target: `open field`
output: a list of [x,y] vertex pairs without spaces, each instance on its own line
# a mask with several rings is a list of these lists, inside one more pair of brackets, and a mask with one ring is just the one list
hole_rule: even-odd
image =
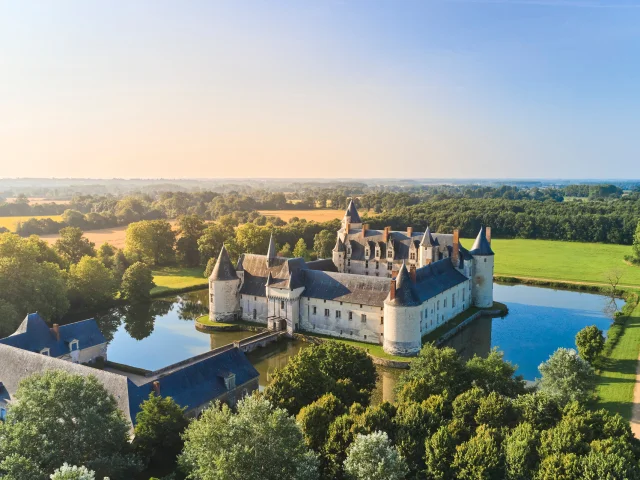
[[[600,284],[607,284],[608,273],[616,268],[621,274],[620,286],[640,287],[640,267],[628,265],[624,260],[625,255],[631,254],[631,246],[591,243],[584,243],[521,239],[492,239],[492,248],[496,254],[495,265],[495,275],[550,280],[580,282]],[[463,239],[462,243],[467,249],[473,245],[473,239]]]
[[318,222],[322,222],[342,218],[344,214],[344,210],[332,209],[302,210],[294,210],[262,210],[258,211],[263,215],[268,216],[276,216],[287,222],[293,217],[298,217],[309,221],[313,220]]
[[[41,197],[28,197],[28,205],[43,204],[48,204],[55,203],[61,205],[66,205],[71,203],[71,200],[60,200]],[[5,200],[9,203],[14,203],[16,199],[15,197],[10,197]]]
[[0,227],[4,227],[13,232],[15,232],[18,223],[23,222],[32,218],[39,219],[51,218],[56,221],[61,221],[62,217],[59,215],[46,215],[42,216],[12,216],[0,217]]
[[208,284],[207,279],[203,276],[204,267],[196,267],[192,268],[184,267],[160,267],[153,270],[153,277],[156,287],[151,292],[152,295],[156,295],[173,290],[179,290],[198,287],[207,288]]
[[[634,388],[636,384],[636,379],[638,360],[640,349],[640,306],[636,306],[631,315],[625,318],[624,329],[610,353],[603,360],[597,375],[597,408],[604,408],[611,412],[619,414],[629,421],[632,417],[632,411],[639,407],[634,405]],[[631,424],[635,431],[640,427],[637,419],[635,425]],[[611,328],[621,328],[614,324]]]
[[[126,226],[120,226],[95,230],[85,231],[83,235],[98,247],[107,242],[118,248],[124,248],[125,244],[125,238]],[[59,236],[58,234],[50,234],[48,235],[42,235],[41,238],[51,244],[55,243]]]

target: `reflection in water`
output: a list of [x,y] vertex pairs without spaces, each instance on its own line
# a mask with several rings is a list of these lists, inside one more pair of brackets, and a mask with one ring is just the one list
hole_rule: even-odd
[[152,302],[129,305],[124,308],[124,328],[134,340],[142,340],[150,336],[154,329],[155,321],[156,317],[165,315],[173,309],[172,302],[164,300],[157,300]]
[[443,346],[454,348],[462,358],[466,360],[471,359],[475,355],[482,357],[486,357],[489,353],[491,349],[492,318],[486,317],[480,317],[464,328],[458,333],[446,341]]
[[203,315],[208,314],[208,290],[203,291],[189,292],[178,297],[177,307],[178,309],[178,318],[182,320],[194,320]]

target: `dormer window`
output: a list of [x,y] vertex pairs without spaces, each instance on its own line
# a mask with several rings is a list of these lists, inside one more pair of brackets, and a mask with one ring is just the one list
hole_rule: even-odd
[[69,343],[69,347],[71,352],[80,350],[79,349],[79,341],[77,340],[73,340]]
[[48,348],[43,348],[40,352],[40,354],[48,356],[50,356],[50,349]]
[[370,252],[369,248],[366,248],[365,251],[365,256],[368,256],[366,257],[370,256]]
[[393,251],[389,251],[387,254],[387,258],[390,259],[394,258],[393,257]]

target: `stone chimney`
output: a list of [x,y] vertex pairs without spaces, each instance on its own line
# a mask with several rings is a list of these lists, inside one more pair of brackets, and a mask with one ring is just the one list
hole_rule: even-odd
[[491,227],[486,227],[486,237],[488,242],[491,243]]
[[459,230],[455,229],[453,233],[453,246],[451,260],[455,268],[458,268],[459,264],[459,250],[460,246],[459,239]]
[[414,285],[416,282],[416,269],[415,265],[411,265],[409,271],[410,277]]
[[390,300],[394,300],[396,296],[396,282],[395,278],[390,280],[390,291],[389,296]]
[[366,235],[366,231],[370,230],[369,229],[369,224],[363,224],[362,227],[362,236],[364,239]]
[[345,227],[345,233],[348,234],[349,234],[350,224],[349,222],[346,222]]
[[409,226],[411,227],[407,227],[407,235],[410,239],[412,237],[413,231],[413,227]]
[[389,238],[390,228],[392,227],[387,226],[385,228],[384,226],[383,236],[383,240],[386,244],[388,242]]
[[53,324],[52,331],[55,336],[57,341],[60,341],[60,335],[59,324]]
[[160,396],[160,382],[158,381],[154,381],[152,385],[154,391],[156,395]]

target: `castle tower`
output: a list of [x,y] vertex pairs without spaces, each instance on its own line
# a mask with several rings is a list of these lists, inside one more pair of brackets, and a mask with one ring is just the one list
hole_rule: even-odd
[[269,248],[268,246],[267,257],[267,266],[271,268],[274,264],[274,260],[277,256],[277,255],[274,238],[272,233],[270,237]]
[[215,266],[209,278],[209,317],[211,321],[222,321],[235,319],[240,310],[238,290],[239,291],[240,280],[231,262],[225,247],[223,246],[221,250]]
[[473,306],[484,308],[490,308],[493,304],[493,283],[494,261],[494,253],[491,248],[490,241],[491,230],[482,226],[476,239],[469,253],[473,256],[473,267],[472,292]]
[[418,254],[420,267],[430,264],[437,260],[437,250],[438,242],[434,239],[432,235],[429,227],[427,227],[421,240]]
[[339,272],[344,272],[345,260],[345,255],[346,251],[344,243],[338,235],[336,242],[336,244],[332,252],[332,259],[334,264]]
[[395,355],[409,356],[417,354],[421,348],[421,337],[420,320],[421,302],[414,283],[404,263],[403,263],[396,277],[391,280],[390,293],[384,303],[384,337],[383,348],[385,352]]
[[342,228],[345,229],[347,224],[350,224],[350,228],[354,228],[357,229],[362,228],[362,222],[354,203],[352,198],[342,219]]

